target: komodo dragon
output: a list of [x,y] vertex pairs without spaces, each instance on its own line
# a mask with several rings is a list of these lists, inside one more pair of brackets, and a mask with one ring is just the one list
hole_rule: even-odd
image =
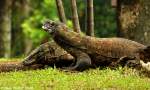
[[54,67],[55,66],[60,68],[65,66],[69,66],[74,60],[73,60],[74,58],[63,49],[54,42],[52,41],[48,42],[47,42],[39,46],[35,49],[27,56],[22,60],[24,61],[8,61],[0,62],[0,72],[5,72],[14,71],[23,70],[21,71],[30,70],[41,69],[45,68],[45,65],[48,66]]
[[73,63],[74,60],[73,56],[72,56],[64,50],[64,49],[57,45],[54,41],[49,41],[51,42],[47,42],[41,45],[35,49],[23,60],[23,64],[26,66],[27,66],[35,64],[39,64],[51,66],[53,67],[54,66],[61,68],[60,67],[68,66],[72,63]]
[[106,66],[112,66],[116,64],[119,64],[123,66],[126,64],[128,65],[128,64],[135,67],[140,66],[140,60],[143,60],[145,63],[150,61],[150,47],[144,45],[134,41],[122,38],[99,38],[87,36],[82,35],[73,31],[68,29],[68,27],[64,24],[60,22],[55,22],[51,20],[48,21],[47,21],[43,24],[42,28],[51,35],[55,42],[70,54],[75,58],[75,60],[74,64],[71,65],[73,66],[65,67],[64,68],[64,69],[71,70],[83,71],[91,67]]

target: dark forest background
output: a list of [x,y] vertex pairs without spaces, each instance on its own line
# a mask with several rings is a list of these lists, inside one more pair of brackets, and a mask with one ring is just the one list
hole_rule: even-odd
[[[27,55],[31,50],[35,48],[41,44],[50,40],[51,40],[51,38],[47,33],[43,32],[41,27],[43,22],[48,19],[57,20],[59,20],[56,4],[56,0],[1,0],[0,3],[0,57],[21,57]],[[150,18],[149,20],[150,12],[150,2],[147,0],[118,0],[118,5],[114,7],[112,7],[111,2],[111,0],[93,0],[94,4],[94,24],[95,22],[94,28],[94,32],[96,37],[114,37],[118,36],[128,38],[142,43],[148,45],[150,45],[150,39],[149,41],[150,35]],[[76,0],[77,2],[77,6],[79,18],[79,20],[82,32],[86,32],[86,23],[85,25],[86,19],[86,0]],[[72,21],[71,22],[72,17],[70,5],[70,0],[62,0],[64,6],[65,12],[67,19],[67,25],[71,28],[73,28]]]

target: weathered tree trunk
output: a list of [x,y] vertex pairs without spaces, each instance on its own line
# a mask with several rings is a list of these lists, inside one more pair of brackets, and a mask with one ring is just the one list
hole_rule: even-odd
[[11,55],[11,7],[13,0],[1,0],[0,3],[0,57],[10,57]]
[[118,36],[119,36],[131,39],[147,45],[150,45],[150,4],[149,0],[118,0],[118,7],[117,12],[119,13],[118,20],[119,21],[118,26],[119,27]]
[[87,18],[86,16],[87,20],[86,26],[87,28],[86,27],[87,32],[86,30],[86,35],[93,36],[94,36],[94,17],[93,4],[93,0],[87,0],[87,10],[86,8]]
[[64,23],[66,23],[66,18],[63,5],[62,0],[56,0],[57,10],[58,10],[59,20]]
[[72,14],[72,18],[74,31],[79,33],[80,31],[81,33],[80,26],[78,16],[76,2],[76,0],[71,0],[71,4]]
[[[29,14],[30,9],[28,8],[30,8],[29,5],[29,0],[15,0],[12,7],[13,12],[12,13],[12,36],[11,40],[12,38],[11,42],[12,40],[11,44],[12,42],[11,48],[12,46],[12,54],[13,58],[15,56],[23,55],[22,54],[27,51],[27,52],[31,51],[25,48],[30,46],[30,42],[25,42],[25,38],[23,34],[23,31],[21,26],[22,22],[26,19]],[[26,44],[28,45],[25,45]]]
[[25,66],[21,63],[23,62],[15,61],[10,61],[12,62],[8,61],[10,62],[0,62],[0,72],[5,72],[16,71],[20,70],[24,71],[28,70],[32,70],[41,69],[45,67],[41,64],[36,64],[28,66]]

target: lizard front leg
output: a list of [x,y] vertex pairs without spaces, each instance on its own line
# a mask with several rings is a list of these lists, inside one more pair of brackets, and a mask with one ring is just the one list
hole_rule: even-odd
[[75,71],[73,70],[78,71],[83,71],[87,69],[91,66],[91,59],[88,54],[85,53],[80,50],[73,48],[72,47],[70,51],[69,49],[71,55],[74,57],[76,62],[75,62],[74,66],[64,67],[63,69],[68,70]]

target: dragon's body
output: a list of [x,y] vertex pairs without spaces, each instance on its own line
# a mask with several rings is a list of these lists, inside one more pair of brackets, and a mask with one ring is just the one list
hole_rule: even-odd
[[70,65],[73,61],[74,58],[62,48],[55,43],[56,42],[50,41],[52,42],[47,42],[41,45],[35,49],[23,60],[23,64],[27,66],[35,64],[39,64],[51,66],[62,67]]
[[137,42],[126,39],[120,38],[99,38],[81,35],[80,34],[68,29],[67,26],[62,23],[50,21],[46,22],[45,22],[43,26],[43,29],[51,34],[55,42],[64,49],[75,58],[76,61],[74,66],[71,66],[65,69],[73,70],[77,70],[82,71],[90,67],[91,66],[112,66],[120,63],[123,65],[128,63],[132,63],[134,65],[139,65],[141,58],[144,62],[148,62],[149,60],[150,55],[145,53],[149,51],[149,47],[146,46]]
[[23,61],[10,61],[0,62],[0,72],[19,71],[18,70],[29,70],[42,69],[46,67],[44,66],[49,66],[53,67],[55,66],[60,68],[65,66],[69,66],[72,62],[73,64],[74,58],[63,49],[54,42],[52,40],[51,42],[47,42],[37,47],[36,49],[32,50],[32,51],[28,56],[27,55]]

